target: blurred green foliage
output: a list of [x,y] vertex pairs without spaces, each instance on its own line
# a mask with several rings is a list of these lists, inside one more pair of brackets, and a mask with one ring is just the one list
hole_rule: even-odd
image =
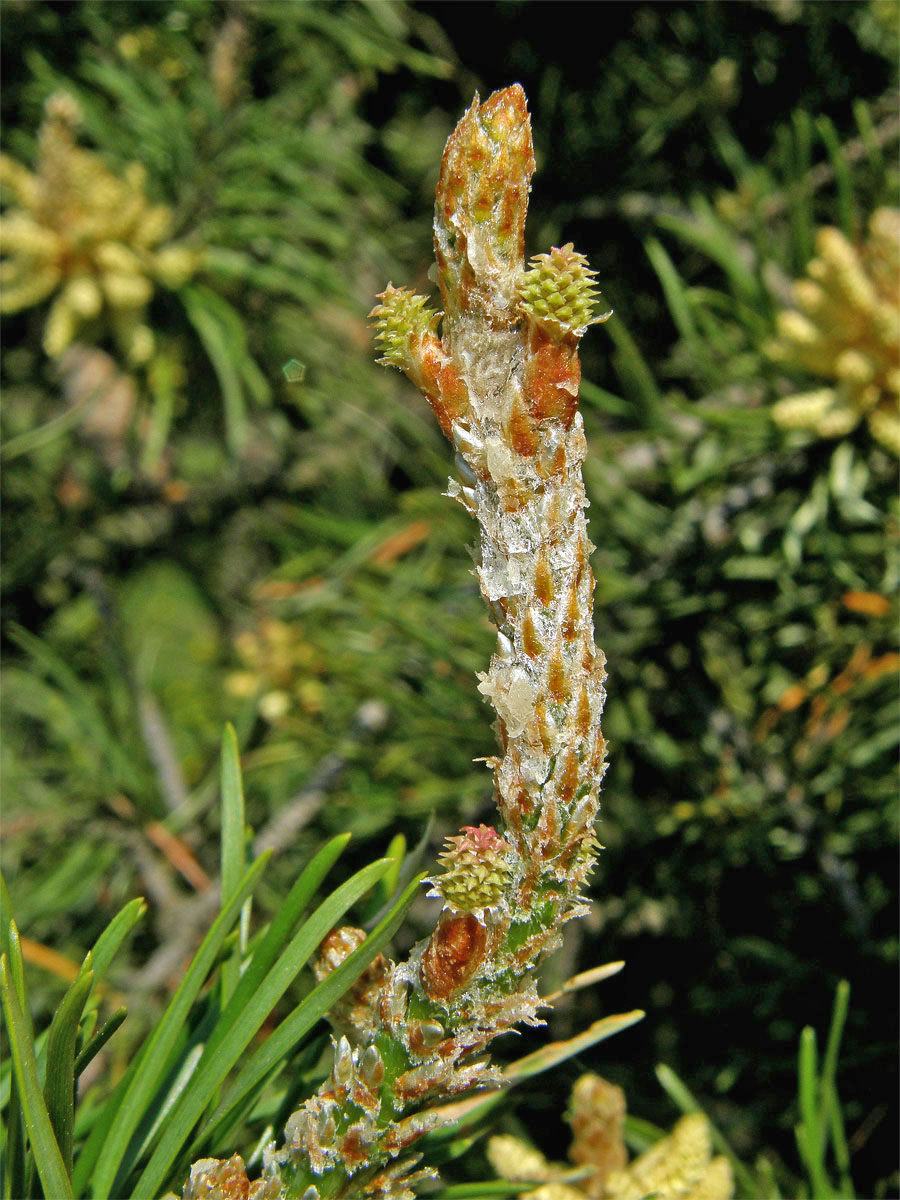
[[[195,898],[157,824],[206,872],[215,865],[217,746],[223,720],[234,720],[242,743],[249,823],[281,848],[257,893],[263,912],[327,833],[358,832],[357,866],[399,830],[415,841],[434,810],[435,838],[489,813],[486,714],[473,683],[493,644],[465,550],[469,521],[438,494],[448,472],[444,446],[411,388],[375,367],[364,315],[387,280],[425,287],[431,195],[443,141],[471,92],[521,80],[531,100],[538,157],[528,251],[575,239],[617,312],[585,345],[585,415],[599,641],[611,665],[605,732],[611,743],[593,916],[569,953],[583,967],[621,955],[630,964],[610,1004],[647,1007],[650,1019],[604,1058],[602,1070],[626,1088],[631,1111],[671,1124],[651,1068],[661,1058],[680,1071],[743,1156],[765,1146],[778,1164],[792,1159],[793,1048],[805,1023],[824,1024],[837,980],[854,985],[839,1079],[858,1189],[891,1194],[895,1030],[884,1012],[896,965],[897,463],[861,429],[835,443],[776,429],[770,406],[805,383],[765,350],[824,223],[858,239],[876,206],[898,206],[895,7],[878,3],[603,5],[604,49],[599,65],[592,6],[566,5],[567,38],[546,38],[546,5],[480,5],[477,39],[470,5],[370,3],[10,4],[3,103],[7,153],[30,166],[46,97],[65,90],[84,112],[81,138],[116,174],[140,160],[152,200],[172,206],[175,236],[203,250],[203,268],[186,286],[154,295],[149,310],[157,351],[146,367],[131,368],[108,340],[84,346],[87,360],[51,363],[40,349],[45,306],[7,317],[4,330],[5,863],[21,928],[32,939],[78,958],[125,900],[148,894],[154,923],[114,982],[143,990],[148,1013],[178,969],[164,954]],[[561,1108],[571,1077],[529,1096],[534,1110]],[[37,967],[31,996],[46,1010],[60,986]],[[557,1018],[563,1028],[592,1019],[578,996]]]

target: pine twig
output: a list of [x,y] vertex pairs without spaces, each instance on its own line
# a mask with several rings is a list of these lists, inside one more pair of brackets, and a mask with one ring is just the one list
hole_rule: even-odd
[[[497,649],[478,687],[495,708],[500,753],[484,761],[492,770],[502,829],[468,827],[447,842],[440,873],[430,882],[445,904],[433,933],[401,964],[379,959],[330,1016],[340,1032],[330,1079],[288,1120],[283,1148],[267,1152],[262,1178],[248,1187],[240,1160],[203,1160],[194,1166],[183,1196],[238,1195],[231,1182],[239,1178],[250,1200],[367,1196],[409,1200],[426,1175],[407,1151],[438,1119],[435,1102],[504,1082],[485,1054],[494,1039],[520,1024],[540,1024],[535,968],[561,940],[561,926],[587,910],[579,894],[598,848],[593,833],[606,752],[599,724],[604,700],[604,659],[593,643],[591,575],[581,467],[587,448],[577,403],[579,383],[578,342],[590,324],[601,321],[587,261],[569,245],[523,262],[524,226],[534,159],[524,92],[516,84],[470,106],[446,145],[437,193],[434,242],[444,314],[430,310],[424,297],[389,284],[373,313],[385,363],[400,368],[420,387],[458,455],[449,492],[480,524],[479,584],[497,625]],[[323,977],[360,943],[361,930],[336,929],[322,946],[316,973]]]

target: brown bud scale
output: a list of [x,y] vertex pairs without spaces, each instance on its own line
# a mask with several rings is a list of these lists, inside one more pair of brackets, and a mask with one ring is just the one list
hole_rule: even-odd
[[422,957],[420,976],[424,991],[431,1000],[446,1001],[465,986],[472,977],[483,960],[487,941],[487,933],[484,926],[471,914],[442,918],[430,939]]

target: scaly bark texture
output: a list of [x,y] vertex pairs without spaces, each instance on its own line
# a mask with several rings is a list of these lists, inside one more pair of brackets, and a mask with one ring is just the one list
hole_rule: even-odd
[[[457,473],[448,490],[478,520],[481,537],[477,575],[498,629],[496,651],[478,687],[495,709],[499,753],[489,759],[502,828],[468,827],[449,841],[433,886],[446,905],[431,936],[401,965],[378,960],[333,1015],[339,1034],[331,1079],[288,1122],[284,1147],[269,1154],[263,1178],[242,1194],[251,1197],[413,1197],[415,1160],[405,1153],[436,1119],[428,1110],[436,1100],[499,1082],[484,1053],[493,1039],[520,1023],[539,1024],[535,968],[560,941],[562,924],[586,910],[578,894],[595,858],[594,823],[606,754],[599,723],[604,700],[604,660],[593,641],[590,554],[581,468],[587,448],[577,404],[579,382],[578,341],[598,316],[590,269],[571,244],[537,256],[526,270],[523,256],[524,228],[534,158],[524,92],[515,84],[480,103],[477,96],[446,145],[437,192],[434,237],[443,314],[430,310],[425,298],[389,284],[372,313],[386,364],[400,367],[423,392],[456,452]],[[317,972],[324,976],[358,944],[358,930],[333,932],[322,950]],[[196,1163],[184,1196],[214,1196],[220,1162]]]

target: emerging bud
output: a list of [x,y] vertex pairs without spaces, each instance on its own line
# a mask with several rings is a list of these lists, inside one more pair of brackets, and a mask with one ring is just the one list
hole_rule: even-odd
[[592,285],[596,273],[589,268],[585,256],[575,251],[572,242],[561,248],[553,247],[549,253],[532,257],[530,269],[521,277],[518,288],[520,308],[533,323],[541,327],[548,335],[557,341],[570,334],[579,339],[591,324],[602,323],[612,315],[611,309],[598,314],[596,300],[600,293]]
[[509,877],[509,869],[506,859],[511,850],[492,827],[483,824],[478,827],[471,826],[463,827],[460,835],[447,838],[445,851],[438,857],[445,869],[444,874],[431,881],[435,886],[429,894],[441,897],[451,911],[472,913],[481,920],[484,910],[495,907],[503,896]]
[[734,1183],[730,1164],[724,1156],[713,1157],[709,1124],[704,1114],[692,1113],[680,1119],[670,1134],[642,1154],[623,1170],[613,1170],[606,1176],[604,1195],[609,1200],[629,1200],[633,1197],[656,1193],[678,1200],[690,1200],[701,1195],[706,1200],[729,1200],[734,1194]]
[[777,337],[766,347],[770,357],[784,367],[818,375],[828,382],[826,387],[784,396],[773,405],[772,414],[779,427],[808,429],[824,438],[846,437],[864,419],[876,440],[900,458],[900,373],[897,368],[900,345],[900,209],[880,208],[871,215],[867,236],[853,244],[838,228],[822,227],[816,237],[816,256],[808,264],[806,277],[793,283],[793,296],[798,308],[781,311],[776,318]]
[[442,314],[427,307],[427,298],[406,287],[395,288],[391,283],[378,297],[383,302],[374,308],[368,316],[374,320],[373,327],[384,355],[377,362],[409,371],[414,368],[418,361],[420,348],[425,339],[434,337]]
[[569,1155],[572,1162],[579,1165],[588,1165],[596,1169],[591,1181],[591,1190],[602,1195],[606,1178],[611,1171],[624,1169],[627,1163],[627,1152],[623,1138],[623,1131],[626,1109],[625,1096],[622,1089],[606,1081],[596,1074],[585,1074],[578,1079],[572,1091],[569,1119],[574,1136]]
[[530,123],[523,89],[517,84],[494,93],[482,104],[477,94],[445,147],[436,195],[434,241],[442,299],[451,324],[456,314],[479,311],[493,328],[507,327],[515,301],[515,284],[523,264],[524,226],[534,161]]

